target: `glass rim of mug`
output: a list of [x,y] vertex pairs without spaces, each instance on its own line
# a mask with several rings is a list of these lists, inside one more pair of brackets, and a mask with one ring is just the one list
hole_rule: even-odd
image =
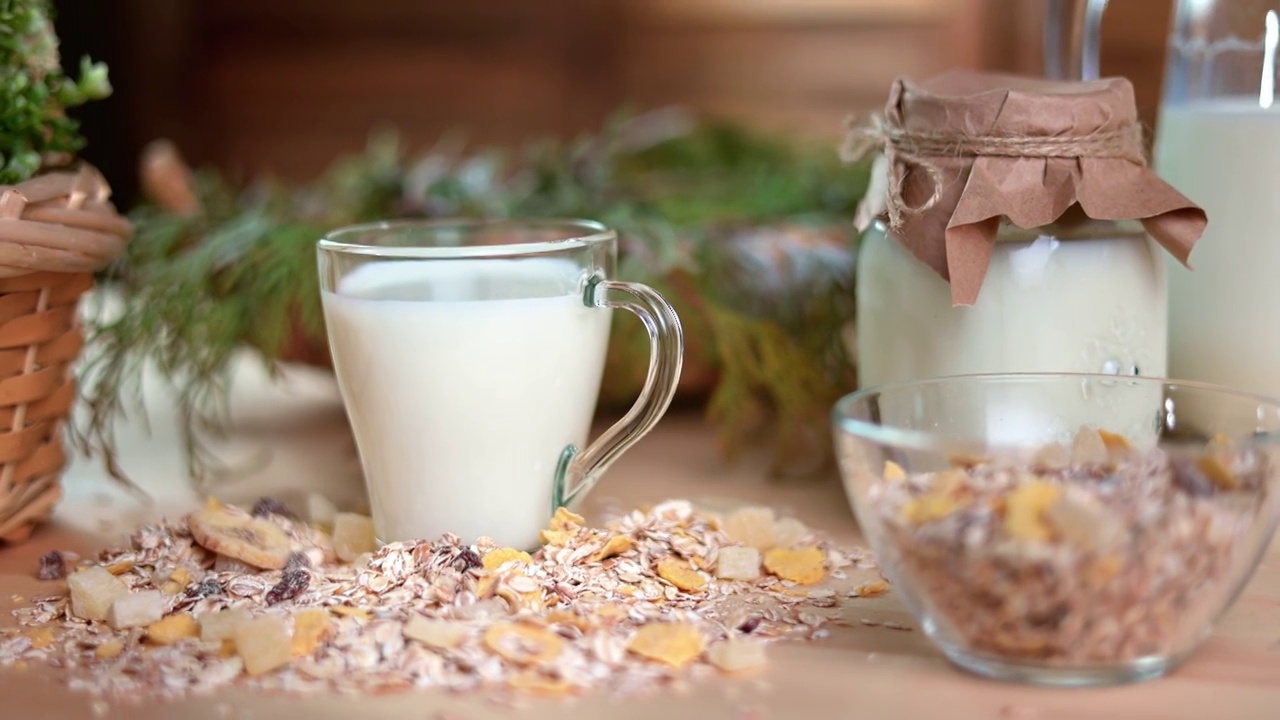
[[[955,438],[943,433],[882,424],[853,417],[853,408],[871,397],[889,393],[943,385],[1029,385],[1068,382],[1095,382],[1111,384],[1125,384],[1132,387],[1152,387],[1185,389],[1211,397],[1243,400],[1270,407],[1280,413],[1280,398],[1204,382],[1157,377],[1095,373],[1043,372],[1019,373],[977,373],[886,383],[859,389],[840,398],[833,407],[832,420],[838,431],[882,445],[914,450],[958,453],[973,452],[977,447],[998,450],[1002,447],[992,443]],[[1280,443],[1280,433],[1272,433],[1265,438],[1268,443]],[[1250,441],[1260,445],[1265,439],[1256,434]]]
[[[324,251],[374,257],[416,259],[456,259],[530,256],[561,253],[616,241],[618,232],[597,221],[577,218],[448,218],[377,221],[343,226],[327,232],[317,243],[317,248]],[[424,242],[414,244],[390,245],[357,241],[373,234],[398,234],[421,233],[424,240],[433,234],[447,231],[468,232],[505,226],[514,229],[561,230],[564,237],[553,240],[540,240],[489,245],[441,245]]]

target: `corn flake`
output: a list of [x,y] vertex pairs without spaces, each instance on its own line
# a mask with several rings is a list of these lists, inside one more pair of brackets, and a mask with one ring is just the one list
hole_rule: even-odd
[[521,623],[509,623],[492,626],[485,632],[484,643],[493,652],[507,661],[521,665],[531,665],[544,663],[553,659],[563,652],[564,641],[559,636],[544,628]]
[[895,462],[886,460],[884,464],[883,473],[884,480],[894,481],[905,480],[906,474],[903,468]]
[[628,536],[615,534],[611,536],[603,547],[589,558],[589,562],[599,562],[605,559],[619,555],[629,551],[635,546],[634,540]]
[[1049,541],[1052,537],[1051,527],[1045,522],[1044,516],[1045,510],[1059,498],[1061,491],[1057,485],[1037,480],[1016,487],[1006,495],[1004,528],[1014,538],[1025,541]]
[[97,647],[94,652],[95,657],[99,659],[112,659],[117,657],[123,653],[124,645],[122,641],[111,641],[102,644]]
[[657,573],[660,577],[681,590],[688,592],[700,592],[706,588],[707,580],[693,568],[688,562],[674,557],[668,556],[659,561],[657,565]]
[[303,610],[294,615],[294,623],[291,648],[291,654],[296,657],[312,655],[332,631],[333,625],[328,615],[323,609],[312,608]]
[[860,597],[874,597],[885,594],[889,588],[889,584],[883,580],[876,580],[860,584],[855,589],[856,594]]
[[557,509],[550,522],[550,529],[555,530],[576,530],[584,525],[585,521],[583,517],[570,511],[565,507],[562,506]]
[[483,556],[482,561],[483,568],[487,571],[492,572],[508,562],[515,561],[526,563],[533,562],[529,553],[511,548],[498,548],[488,552]]
[[706,640],[696,627],[689,623],[652,623],[640,627],[629,643],[628,650],[634,654],[678,668],[683,667],[699,657],[705,649]]
[[764,555],[764,566],[769,572],[782,579],[792,581],[802,585],[810,585],[821,581],[825,577],[824,553],[815,546],[796,550],[782,549],[774,549]]
[[1223,461],[1214,456],[1206,456],[1197,460],[1196,465],[1201,472],[1217,487],[1224,490],[1232,490],[1238,488],[1238,482],[1235,476]]

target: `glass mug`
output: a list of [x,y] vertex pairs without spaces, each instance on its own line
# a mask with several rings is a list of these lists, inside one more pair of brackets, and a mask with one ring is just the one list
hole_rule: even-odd
[[[677,315],[663,297],[648,286],[613,280],[618,235],[599,223],[579,220],[445,220],[384,222],[336,229],[318,242],[318,260],[324,312],[335,372],[360,455],[378,541],[391,542],[455,533],[468,542],[485,535],[506,546],[532,550],[556,508],[577,503],[613,461],[649,431],[663,415],[677,388],[683,356],[683,335]],[[644,388],[632,410],[584,450],[599,391],[611,325],[611,307],[632,311],[643,321],[651,340],[650,365]],[[631,297],[611,299],[611,290]]]

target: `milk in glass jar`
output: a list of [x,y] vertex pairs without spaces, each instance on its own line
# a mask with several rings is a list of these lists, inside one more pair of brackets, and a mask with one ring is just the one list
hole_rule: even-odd
[[1167,309],[1165,254],[1184,262],[1205,224],[1204,212],[1148,170],[1130,84],[1122,78],[1073,83],[958,71],[920,84],[896,82],[881,120],[852,130],[852,142],[883,149],[884,188],[882,217],[865,233],[858,260],[856,336],[860,386],[960,374],[998,372],[1078,372],[1157,376],[1166,375]]

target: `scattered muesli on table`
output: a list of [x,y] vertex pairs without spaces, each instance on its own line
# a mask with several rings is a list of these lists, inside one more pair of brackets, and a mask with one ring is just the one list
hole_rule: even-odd
[[0,635],[0,667],[40,662],[59,667],[74,690],[122,698],[173,697],[236,685],[275,691],[370,693],[420,688],[559,696],[600,688],[622,693],[646,691],[719,671],[734,675],[765,665],[765,643],[783,638],[814,638],[837,611],[837,596],[857,597],[850,569],[875,570],[869,551],[840,549],[792,518],[777,519],[768,508],[742,508],[721,519],[695,510],[688,501],[672,500],[593,529],[569,511],[560,510],[543,534],[544,546],[533,554],[480,541],[468,546],[449,534],[437,540],[387,544],[376,551],[368,518],[329,512],[314,522],[302,522],[277,503],[261,501],[250,511],[216,502],[180,520],[139,528],[126,547],[106,550],[93,562],[50,553],[35,571],[51,581],[64,577],[69,592],[36,599],[15,611],[20,625]]

